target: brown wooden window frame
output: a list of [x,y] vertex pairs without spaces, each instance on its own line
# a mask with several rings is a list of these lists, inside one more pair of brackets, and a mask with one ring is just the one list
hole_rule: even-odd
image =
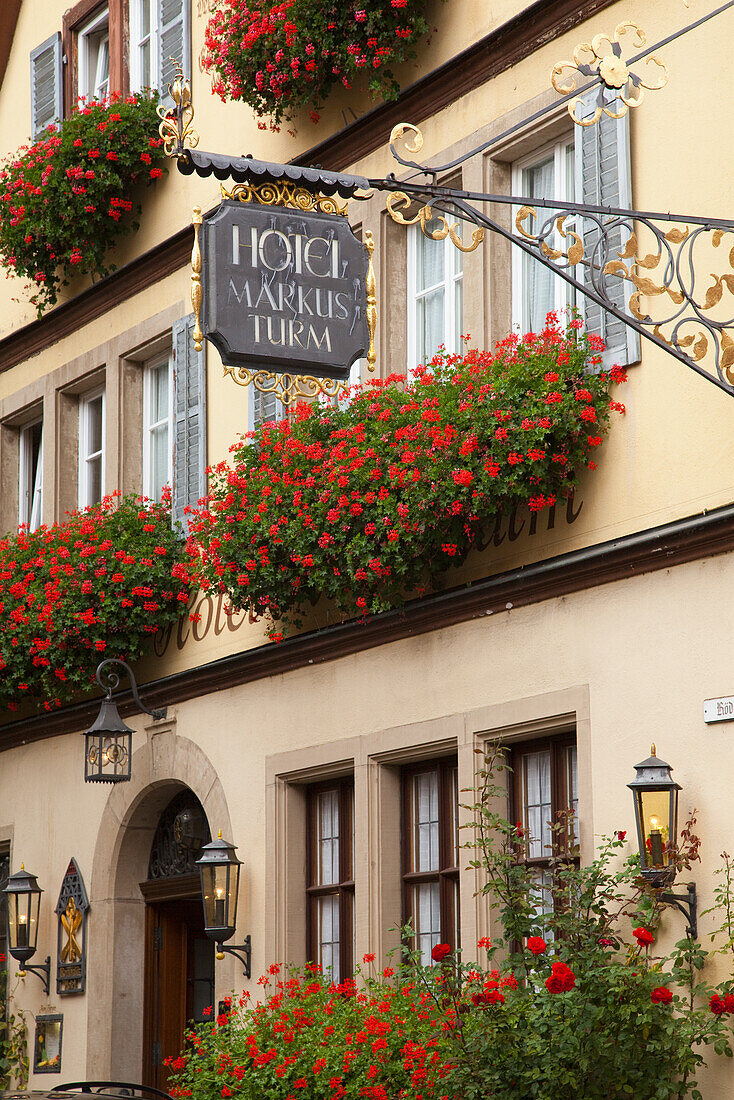
[[[575,731],[568,732],[516,743],[509,747],[510,781],[510,802],[511,820],[521,824],[526,833],[529,825],[525,819],[522,791],[522,758],[537,752],[550,751],[551,804],[549,822],[556,823],[559,813],[570,808],[566,754],[569,748],[577,748],[577,740]],[[522,862],[530,868],[543,872],[551,872],[553,859],[566,855],[570,861],[578,865],[580,861],[578,845],[578,813],[574,825],[575,843],[573,849],[569,850],[567,835],[562,837],[560,833],[554,834],[554,843],[547,853],[539,857],[522,856]],[[577,785],[578,781],[578,759],[577,755]]]
[[[458,827],[458,764],[456,756],[426,760],[403,767],[401,771],[402,826],[401,831],[402,867],[402,925],[412,919],[415,926],[411,895],[412,888],[423,883],[439,882],[440,942],[449,944],[453,950],[460,946],[459,866],[456,834],[454,826]],[[418,775],[434,771],[438,772],[438,814],[439,866],[436,871],[412,871],[414,826],[412,799],[413,780]]]
[[70,117],[78,98],[78,35],[85,24],[106,7],[109,14],[109,93],[118,92],[125,96],[129,93],[129,68],[125,45],[129,37],[128,0],[79,0],[76,4],[64,14],[62,22],[62,46],[64,61],[64,117]]
[[[339,900],[339,980],[342,982],[354,974],[354,871],[353,864],[354,842],[354,779],[351,775],[308,785],[307,789],[306,884],[307,906],[307,954],[310,961],[321,963],[318,936],[318,900],[326,896],[337,896]],[[339,822],[339,882],[330,884],[317,884],[318,864],[317,808],[319,795],[332,791],[338,792]]]

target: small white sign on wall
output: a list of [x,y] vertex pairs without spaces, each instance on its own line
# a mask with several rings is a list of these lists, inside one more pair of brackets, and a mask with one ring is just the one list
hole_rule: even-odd
[[729,696],[710,699],[705,700],[703,706],[703,715],[705,723],[712,723],[722,721],[734,721],[734,696]]

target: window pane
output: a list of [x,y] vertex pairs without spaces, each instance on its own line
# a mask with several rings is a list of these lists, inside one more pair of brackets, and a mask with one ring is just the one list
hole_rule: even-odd
[[[417,261],[416,286],[419,292],[443,282],[445,277],[445,255],[446,251],[445,240],[434,240],[426,236],[416,226],[417,242]],[[426,223],[426,229],[430,232],[441,228],[441,224],[436,218]]]
[[318,853],[317,884],[322,886],[339,883],[339,807],[338,790],[322,792],[318,797],[317,808],[317,849]]
[[151,23],[150,16],[150,0],[138,0],[140,15],[140,29],[141,39],[150,33],[150,27]]
[[[522,325],[525,330],[539,332],[544,327],[546,314],[555,307],[553,276],[552,271],[527,254],[523,253],[522,268],[522,294],[523,306]],[[552,155],[541,163],[523,169],[522,175],[523,196],[530,198],[554,198],[554,156]],[[544,208],[538,208],[538,219],[535,224],[536,229],[545,218]]]
[[416,302],[417,315],[416,320],[418,361],[422,363],[430,361],[440,345],[445,343],[446,337],[444,319],[444,308],[445,291],[443,287],[428,294]]
[[568,807],[573,813],[569,826],[569,840],[572,846],[579,844],[578,786],[577,751],[576,746],[571,746],[566,749],[566,766],[568,801]]
[[413,864],[412,871],[430,871],[439,870],[439,830],[438,807],[438,771],[417,774],[413,779],[413,807],[414,823]]
[[340,944],[339,899],[338,895],[334,894],[317,899],[317,940],[319,956],[318,960],[326,971],[330,971],[333,981],[337,982],[341,981],[339,950]]
[[411,912],[413,924],[416,932],[416,949],[420,952],[421,965],[431,965],[431,949],[441,941],[440,906],[440,890],[438,881],[417,885],[413,888]]
[[87,461],[87,496],[86,505],[90,505],[98,503],[101,499],[102,495],[101,484],[102,486],[102,461],[101,456]]
[[90,455],[100,452],[102,448],[102,411],[103,403],[102,394],[88,403],[87,408],[87,454]]
[[463,328],[463,279],[457,279],[454,285],[454,298],[455,316],[454,351],[461,353],[463,349],[461,337]]
[[168,424],[166,423],[151,432],[151,495],[154,500],[159,500],[164,486],[170,482],[168,465],[169,453],[169,435]]
[[169,368],[167,362],[156,367],[152,373],[151,398],[151,423],[156,423],[168,417],[169,405]]
[[550,750],[528,754],[523,757],[523,797],[524,821],[529,834],[528,854],[530,858],[548,858],[551,853],[551,832],[549,824],[551,817],[551,781]]
[[548,940],[553,940],[552,932],[547,928],[545,917],[553,912],[553,881],[552,874],[546,870],[536,872],[533,876],[530,888],[530,900],[534,910],[534,922],[536,926],[536,930]]

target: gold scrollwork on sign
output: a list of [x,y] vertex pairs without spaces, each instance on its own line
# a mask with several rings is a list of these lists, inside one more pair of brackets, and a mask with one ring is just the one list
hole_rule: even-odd
[[[443,240],[448,236],[455,247],[464,253],[469,253],[474,251],[484,239],[484,230],[480,228],[474,230],[472,234],[472,241],[471,245],[466,245],[457,231],[458,223],[451,225],[443,215],[433,211],[431,206],[427,204],[419,208],[414,215],[406,216],[398,207],[402,206],[408,208],[412,207],[412,200],[406,193],[398,190],[389,195],[386,203],[388,212],[393,221],[400,225],[407,226],[419,223],[421,231],[428,238],[434,240]],[[431,229],[428,224],[432,222],[440,222],[439,227]]]
[[347,204],[340,205],[335,198],[312,192],[289,181],[281,180],[259,184],[237,184],[230,189],[220,184],[222,198],[248,203],[252,202],[268,206],[291,207],[300,211],[317,211],[324,214],[347,216]]
[[[405,137],[405,146],[408,151],[412,153],[420,152],[423,146],[424,142],[423,136],[421,130],[413,124],[405,122],[401,122],[394,126],[390,135],[389,144],[394,145],[401,137]],[[411,135],[409,138],[404,135]]]
[[197,352],[202,351],[203,339],[203,332],[201,328],[201,308],[203,293],[201,281],[202,261],[200,242],[200,231],[203,219],[200,206],[194,206],[192,220],[194,230],[194,241],[191,260],[192,271],[191,280],[191,298],[195,321],[195,326],[193,336],[194,347]]
[[[575,124],[582,126],[593,126],[604,113],[611,118],[622,118],[629,108],[637,107],[642,103],[645,90],[660,90],[668,83],[668,70],[664,62],[652,54],[641,60],[641,70],[632,72],[622,57],[620,39],[629,32],[634,32],[634,47],[642,47],[646,41],[645,33],[637,24],[627,21],[617,24],[613,35],[598,34],[589,42],[582,42],[574,48],[572,60],[565,60],[556,64],[551,71],[551,85],[561,95],[571,95],[579,86],[588,82],[588,78],[598,76],[602,83],[593,114],[580,118],[577,109],[582,97],[576,96],[568,102],[568,111]],[[613,93],[611,101],[606,93]]]
[[199,141],[199,134],[193,127],[194,111],[189,78],[184,78],[181,64],[173,58],[169,58],[176,66],[177,71],[174,81],[167,86],[174,103],[174,110],[162,105],[157,107],[157,113],[160,119],[159,134],[163,140],[165,154],[169,157],[178,157],[182,155],[186,144],[195,149]]
[[275,396],[287,409],[294,401],[303,400],[312,401],[321,394],[329,398],[337,398],[348,390],[348,383],[332,378],[325,378],[287,373],[276,373],[263,370],[252,370],[246,367],[224,366],[224,377],[228,376],[237,384],[244,387],[252,385],[261,393]]
[[79,961],[83,955],[77,938],[83,919],[82,914],[77,907],[73,898],[69,897],[65,910],[61,915],[61,922],[66,938],[61,950],[61,961],[65,963],[74,963]]

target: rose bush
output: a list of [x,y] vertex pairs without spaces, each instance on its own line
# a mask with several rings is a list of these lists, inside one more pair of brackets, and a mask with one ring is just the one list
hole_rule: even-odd
[[65,522],[0,539],[0,705],[14,711],[23,699],[31,699],[49,709],[66,702],[91,686],[97,664],[109,656],[134,661],[142,655],[148,636],[176,621],[185,609],[189,593],[181,563],[183,547],[171,527],[169,495],[159,504],[114,494],[92,508],[67,515]]
[[[485,964],[464,963],[448,944],[433,945],[433,965],[423,966],[417,953],[405,946],[400,965],[372,973],[373,955],[366,955],[354,979],[332,984],[316,964],[297,971],[274,964],[260,980],[264,999],[254,1004],[247,993],[215,1019],[190,1031],[185,1052],[169,1061],[171,1094],[201,1100],[361,1100],[570,1100],[664,1100],[701,1099],[695,1078],[706,1048],[731,1056],[734,980],[730,977],[713,990],[702,976],[708,952],[686,936],[668,956],[654,953],[655,935],[666,903],[644,891],[636,856],[622,859],[620,836],[602,839],[596,859],[582,868],[562,845],[568,822],[558,822],[551,868],[558,905],[554,912],[540,910],[535,868],[524,860],[526,839],[518,837],[516,827],[491,808],[506,799],[506,787],[493,781],[503,756],[493,747],[479,778],[474,824],[480,840],[469,843],[486,875],[486,890],[498,911],[497,937],[477,944],[486,954]],[[734,939],[731,859],[726,857],[713,911],[723,916],[717,935],[730,972]],[[690,822],[687,832],[690,842],[674,856],[681,868],[698,856]],[[632,933],[633,924],[650,935],[643,944]]]
[[121,236],[139,228],[135,217],[142,209],[133,192],[134,185],[159,179],[164,171],[162,144],[157,132],[156,99],[138,93],[123,99],[116,93],[109,99],[82,104],[59,126],[52,124],[30,146],[24,146],[5,161],[0,172],[0,251],[3,263],[14,275],[31,280],[31,297],[40,316],[46,308],[57,303],[59,291],[75,273],[102,277],[115,269],[107,251]]
[[310,106],[312,121],[318,121],[318,110],[335,85],[350,87],[355,78],[368,86],[373,95],[394,100],[400,90],[392,67],[415,55],[412,46],[429,28],[424,15],[427,0],[358,0],[352,3],[287,0],[271,5],[259,5],[249,0],[223,0],[211,16],[205,34],[205,68],[214,74],[213,91],[223,99],[240,100],[252,106],[257,115],[271,115],[276,123],[305,106]]
[[[300,624],[303,607],[325,595],[343,616],[364,616],[398,606],[408,590],[424,590],[441,572],[462,560],[499,513],[524,503],[536,512],[573,493],[581,467],[592,467],[612,410],[624,411],[609,395],[610,384],[625,380],[619,367],[608,374],[588,372],[599,360],[600,341],[579,331],[577,320],[563,332],[551,314],[540,336],[509,337],[492,354],[471,350],[460,356],[440,353],[407,384],[403,375],[372,381],[357,390],[347,408],[299,405],[294,418],[265,424],[233,447],[233,460],[211,470],[209,503],[194,517],[189,547],[193,574],[202,587],[226,592],[234,606]],[[270,636],[278,640],[283,634],[271,625]]]

